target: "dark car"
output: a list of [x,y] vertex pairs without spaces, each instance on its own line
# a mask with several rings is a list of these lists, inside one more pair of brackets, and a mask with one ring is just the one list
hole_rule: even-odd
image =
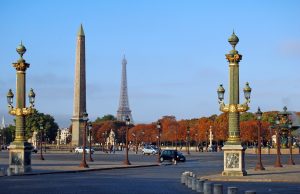
[[185,162],[186,159],[184,155],[180,152],[176,150],[163,150],[160,157],[160,162],[163,162],[165,160],[173,161],[174,163],[175,159],[177,161],[181,161]]

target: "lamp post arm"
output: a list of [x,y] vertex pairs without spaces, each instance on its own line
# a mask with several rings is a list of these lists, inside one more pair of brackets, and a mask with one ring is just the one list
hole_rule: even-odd
[[219,101],[220,105],[220,109],[219,107],[220,111],[225,112],[223,113],[229,112],[229,105],[224,103],[223,101]]
[[249,110],[248,102],[250,102],[248,99],[246,102],[242,104],[238,104],[237,108],[238,112],[247,112],[245,111]]

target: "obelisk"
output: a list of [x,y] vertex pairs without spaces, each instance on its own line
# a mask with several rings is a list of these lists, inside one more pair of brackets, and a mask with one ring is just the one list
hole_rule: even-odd
[[85,36],[84,31],[82,25],[80,25],[80,26],[77,37],[76,57],[75,68],[75,72],[74,91],[74,95],[73,116],[71,120],[72,122],[72,144],[73,146],[77,146],[82,145],[82,128],[85,127],[85,123],[82,118],[82,113],[86,112],[86,76],[85,65],[86,67],[85,60]]

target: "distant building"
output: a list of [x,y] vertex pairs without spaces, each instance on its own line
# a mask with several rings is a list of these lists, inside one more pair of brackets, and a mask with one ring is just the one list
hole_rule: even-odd
[[71,137],[71,134],[68,128],[62,128],[58,130],[58,135],[57,133],[56,141],[60,143],[58,144],[67,144],[67,140],[70,135]]
[[0,128],[2,131],[5,127],[6,129],[6,126],[4,116],[2,118],[1,126],[0,124]]

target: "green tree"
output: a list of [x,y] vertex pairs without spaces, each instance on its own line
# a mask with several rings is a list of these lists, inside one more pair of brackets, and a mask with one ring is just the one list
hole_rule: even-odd
[[37,110],[35,113],[30,115],[26,117],[26,137],[27,139],[31,137],[34,131],[40,132],[40,124],[42,124],[44,131],[45,137],[50,141],[54,141],[56,137],[58,128],[59,128],[57,124],[52,116],[48,114],[40,113]]
[[114,115],[108,114],[106,115],[105,115],[101,118],[97,117],[97,119],[93,122],[97,123],[100,123],[106,121],[116,121],[116,117],[112,116]]
[[255,120],[255,114],[254,114],[250,112],[244,112],[240,114],[240,121],[250,121]]
[[1,138],[0,142],[3,144],[7,144],[6,145],[11,143],[13,141],[15,132],[15,126],[11,125],[10,125],[7,127],[2,129],[1,132]]

